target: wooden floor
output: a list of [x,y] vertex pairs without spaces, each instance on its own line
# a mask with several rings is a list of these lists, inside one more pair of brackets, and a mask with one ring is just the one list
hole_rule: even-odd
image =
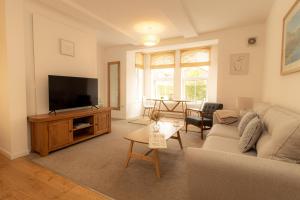
[[47,199],[66,200],[70,199],[73,200],[104,200],[111,199],[101,194],[78,185],[71,181],[48,170],[35,164],[28,160],[24,158],[20,158],[12,161],[6,158],[0,154],[0,200],[49,200]]

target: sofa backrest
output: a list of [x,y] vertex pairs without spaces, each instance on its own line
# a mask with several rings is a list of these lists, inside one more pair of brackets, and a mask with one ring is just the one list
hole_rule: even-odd
[[257,102],[255,103],[254,103],[253,107],[253,111],[258,114],[260,118],[263,118],[264,115],[269,108],[271,108],[272,105],[268,103],[262,102]]
[[257,156],[261,157],[292,162],[300,163],[300,115],[286,109],[277,106],[273,106],[268,108],[262,116],[262,118],[265,128],[264,132],[258,141],[256,148],[257,150]]

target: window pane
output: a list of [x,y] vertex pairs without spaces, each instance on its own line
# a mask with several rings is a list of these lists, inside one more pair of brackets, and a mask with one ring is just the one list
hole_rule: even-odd
[[162,69],[152,69],[151,72],[152,85],[151,83],[152,91],[152,97],[157,98],[162,98],[167,99],[174,94],[174,86],[173,84],[174,70],[173,68],[169,68],[165,69],[166,68]]
[[206,84],[206,80],[200,80],[196,81],[185,81],[184,85],[185,89],[185,99],[195,101],[202,100],[206,98]]
[[152,69],[151,71],[153,79],[157,80],[166,79],[173,79],[174,73],[174,69],[170,68],[166,69]]
[[197,101],[205,99],[207,95],[207,83],[209,67],[188,67],[186,68],[182,68],[182,95],[185,99],[193,101]]
[[162,98],[167,99],[171,96],[169,95],[173,95],[173,82],[171,81],[157,81],[155,84],[156,96],[155,94],[156,98]]
[[208,77],[208,68],[209,70],[208,66],[205,66],[201,67],[197,67],[183,68],[183,73],[184,73],[183,75],[185,79],[190,78],[198,78],[207,79]]

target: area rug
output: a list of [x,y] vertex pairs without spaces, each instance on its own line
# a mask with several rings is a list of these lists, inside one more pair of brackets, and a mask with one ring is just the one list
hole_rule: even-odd
[[129,123],[144,125],[149,125],[151,122],[150,118],[147,116],[143,117],[142,115],[141,117],[128,120],[128,124]]
[[[82,185],[84,185],[118,200],[172,200],[182,200],[189,199],[187,189],[187,176],[186,163],[184,159],[185,151],[187,147],[201,147],[203,143],[199,133],[191,132],[181,134],[184,148],[185,149],[181,150],[177,140],[168,140],[168,149],[160,150],[160,159],[161,179],[156,177],[154,168],[152,164],[148,162],[139,160],[131,160],[129,164],[128,168],[124,168],[126,158],[129,146],[129,142],[123,138],[125,134],[144,127],[143,125],[131,124],[124,120],[112,120],[112,132],[84,142],[66,148],[52,153],[45,157],[41,157],[36,154],[31,154],[28,158],[34,162],[43,166]],[[133,147],[135,151],[143,152],[147,150],[146,145],[138,144]]]

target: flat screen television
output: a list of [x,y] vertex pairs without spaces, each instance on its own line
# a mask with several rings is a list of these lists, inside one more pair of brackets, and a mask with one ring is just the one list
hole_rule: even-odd
[[98,80],[94,78],[71,77],[65,76],[48,75],[49,95],[49,111],[53,111],[57,110],[89,106],[94,106],[98,105]]

